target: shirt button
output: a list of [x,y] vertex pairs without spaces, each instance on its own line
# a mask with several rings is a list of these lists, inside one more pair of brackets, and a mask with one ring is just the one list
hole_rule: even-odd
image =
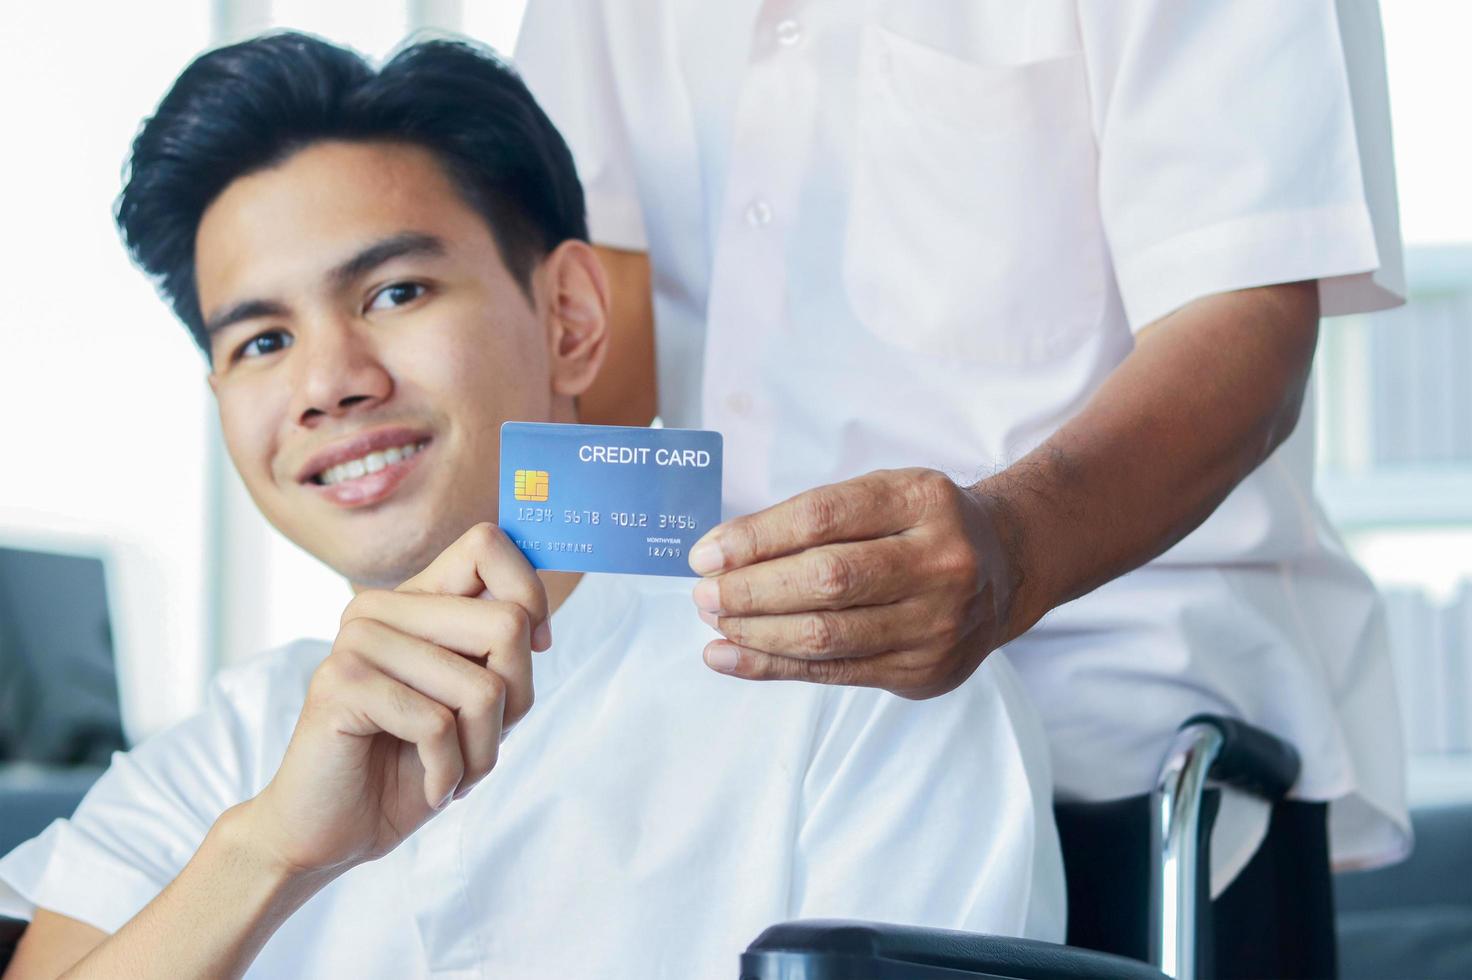
[[730,393],[725,401],[729,410],[736,415],[744,417],[750,413],[752,408],[752,399],[749,393],[742,391]]
[[803,33],[801,25],[795,19],[784,19],[775,26],[775,35],[779,44],[786,47],[790,47],[796,44],[802,39]]
[[746,207],[744,213],[746,221],[753,227],[761,227],[770,223],[773,215],[770,205],[764,200],[758,199],[749,203]]

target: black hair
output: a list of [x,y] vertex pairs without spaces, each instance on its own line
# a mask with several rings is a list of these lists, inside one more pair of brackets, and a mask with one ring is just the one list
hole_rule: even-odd
[[461,40],[429,39],[403,48],[376,72],[358,53],[303,33],[280,31],[204,53],[185,69],[136,136],[115,211],[116,220],[132,259],[148,274],[207,355],[209,350],[196,289],[194,251],[197,228],[204,211],[233,180],[280,163],[304,147],[324,140],[391,141],[421,146],[436,156],[459,193],[485,220],[507,266],[525,292],[536,263],[565,239],[588,240],[583,192],[568,147],[514,70],[488,49]]

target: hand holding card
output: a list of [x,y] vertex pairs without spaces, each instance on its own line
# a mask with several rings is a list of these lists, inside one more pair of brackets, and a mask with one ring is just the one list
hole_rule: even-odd
[[722,438],[720,433],[696,430],[544,423],[505,422],[501,430],[499,525],[536,569],[694,576],[688,565],[689,546],[721,521]]

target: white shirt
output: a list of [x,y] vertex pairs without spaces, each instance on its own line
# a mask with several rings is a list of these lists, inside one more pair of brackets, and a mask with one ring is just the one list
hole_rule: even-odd
[[[767,926],[792,918],[829,915],[937,925],[1061,940],[1063,883],[1049,803],[1046,740],[1009,668],[998,661],[948,697],[923,705],[871,690],[841,690],[789,683],[760,688],[711,672],[699,654],[713,633],[695,617],[686,582],[588,575],[553,617],[555,648],[534,658],[535,707],[507,738],[493,773],[385,858],[354,868],[313,897],[266,944],[249,973],[261,977],[667,977],[676,980],[734,975],[741,950]],[[279,768],[313,671],[329,649],[322,641],[304,641],[219,675],[205,712],[119,755],[76,812],[0,860],[0,914],[29,917],[37,904],[115,932],[179,873],[222,810],[259,792]]]
[[[1397,305],[1404,292],[1378,10],[1373,0],[1089,0],[532,0],[516,60],[578,159],[595,242],[649,252],[654,271],[660,413],[666,423],[724,432],[727,513],[750,512],[806,489],[884,467],[925,465],[972,483],[1027,454],[1075,413],[1132,349],[1134,332],[1202,295],[1257,285],[1316,278],[1326,316]],[[1400,729],[1381,612],[1372,585],[1349,559],[1312,496],[1312,397],[1294,435],[1193,534],[1152,564],[1055,611],[1011,650],[1048,726],[1061,797],[1103,799],[1147,791],[1175,726],[1198,710],[1234,714],[1293,740],[1305,757],[1296,797],[1331,801],[1332,850],[1340,864],[1385,861],[1408,847]],[[1220,890],[1256,847],[1267,813],[1236,804],[1219,821],[1215,889]]]

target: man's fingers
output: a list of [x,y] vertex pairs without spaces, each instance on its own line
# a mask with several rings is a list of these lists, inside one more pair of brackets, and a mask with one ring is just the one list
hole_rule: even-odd
[[804,660],[820,660],[871,656],[895,650],[926,648],[949,649],[964,636],[971,624],[958,619],[954,622],[925,599],[911,599],[896,603],[832,611],[828,610],[763,616],[718,618],[714,626],[731,642],[748,649]]
[[692,598],[702,611],[723,616],[766,615],[824,609],[841,609],[894,602],[914,592],[916,567],[923,559],[914,540],[902,534],[862,542],[829,544],[733,570],[696,583]]
[[457,721],[451,709],[381,671],[365,664],[350,680],[341,682],[334,700],[345,712],[343,731],[353,735],[366,736],[384,732],[414,746],[424,773],[423,790],[427,806],[435,810],[449,798],[463,778],[466,767],[461,751]]
[[[474,598],[488,592],[492,598],[516,603],[527,611],[534,631],[548,623],[548,602],[544,587],[532,566],[498,526],[488,523],[481,523],[474,526],[443,552],[423,571],[399,586],[398,591],[450,594]],[[550,643],[550,629],[540,631],[535,649],[545,649]]]
[[944,675],[937,682],[934,669],[934,655],[921,651],[894,651],[874,656],[817,660],[807,660],[776,655],[742,647],[725,640],[716,640],[705,646],[704,657],[706,664],[717,671],[747,680],[794,680],[823,684],[883,689],[906,699],[925,699],[949,692],[968,676],[969,672]]
[[798,680],[816,683],[853,686],[878,686],[870,682],[873,678],[872,658],[833,659],[829,660],[804,660],[774,655],[742,647],[724,640],[716,640],[706,646],[704,656],[707,665],[718,671],[749,680]]
[[460,596],[365,589],[354,598],[343,614],[342,623],[361,618],[380,622],[462,656],[485,662],[484,666],[499,675],[507,688],[506,721],[508,727],[525,715],[533,700],[532,666],[527,651],[529,646],[530,616],[517,602],[467,598]]
[[879,471],[842,482],[809,490],[759,512],[727,521],[711,530],[692,547],[688,563],[697,574],[708,575],[797,552],[821,544],[877,538],[902,530],[912,523],[911,471]]
[[464,767],[460,786],[464,791],[488,774],[495,764],[504,730],[525,714],[530,702],[530,680],[523,691],[515,691],[502,676],[450,651],[376,621],[358,620],[348,627],[349,636],[340,642],[363,662],[453,711],[457,725],[459,744]]

